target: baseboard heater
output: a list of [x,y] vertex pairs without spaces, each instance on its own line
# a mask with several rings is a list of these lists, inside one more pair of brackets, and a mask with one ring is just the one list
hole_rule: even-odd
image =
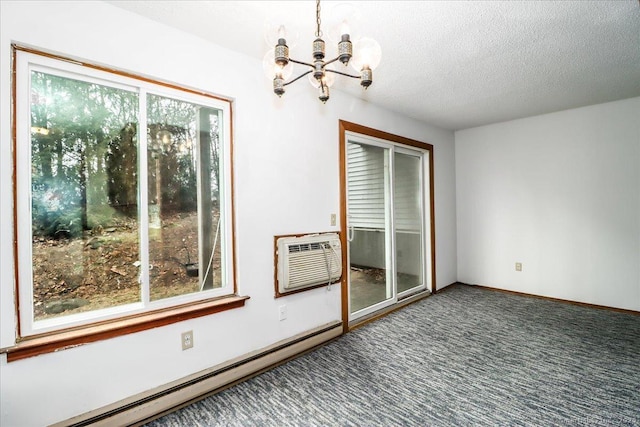
[[217,366],[158,388],[53,425],[50,427],[111,426],[138,426],[225,389],[233,385],[250,378],[317,347],[341,335],[343,330],[341,321],[336,321],[298,335],[263,349],[240,357]]

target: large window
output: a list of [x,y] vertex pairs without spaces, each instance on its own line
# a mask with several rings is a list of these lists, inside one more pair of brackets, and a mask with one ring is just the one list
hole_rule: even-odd
[[27,336],[112,319],[178,307],[234,293],[231,170],[230,102],[172,86],[30,52],[17,51],[16,62],[16,194],[20,336]]

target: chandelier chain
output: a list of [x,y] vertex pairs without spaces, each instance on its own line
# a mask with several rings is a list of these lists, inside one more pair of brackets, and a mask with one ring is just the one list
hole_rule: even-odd
[[320,11],[320,0],[316,0],[316,14],[317,28],[315,36],[319,38],[322,37],[322,33],[320,29],[321,24]]

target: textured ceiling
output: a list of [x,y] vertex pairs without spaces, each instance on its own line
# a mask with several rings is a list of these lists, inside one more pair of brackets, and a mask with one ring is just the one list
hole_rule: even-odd
[[[361,15],[360,26],[362,35],[376,39],[382,47],[382,62],[374,73],[374,83],[365,93],[354,80],[339,77],[334,87],[408,116],[445,128],[455,130],[621,99],[640,96],[640,4],[639,0],[585,1],[352,1]],[[299,42],[291,48],[290,57],[310,62],[310,47],[315,31],[315,1],[147,1],[108,1],[117,6],[196,35],[220,45],[260,59],[269,47],[264,38],[263,25],[275,16],[300,32]],[[330,22],[332,9],[341,2],[322,1],[322,22]],[[327,41],[327,56],[335,56],[336,48]]]

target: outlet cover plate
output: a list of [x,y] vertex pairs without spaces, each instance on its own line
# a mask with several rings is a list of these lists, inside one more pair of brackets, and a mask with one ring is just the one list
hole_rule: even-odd
[[186,350],[192,348],[194,343],[193,342],[193,331],[189,331],[181,333],[182,350]]
[[279,320],[282,321],[286,320],[287,318],[287,307],[286,305],[283,305],[279,306]]

